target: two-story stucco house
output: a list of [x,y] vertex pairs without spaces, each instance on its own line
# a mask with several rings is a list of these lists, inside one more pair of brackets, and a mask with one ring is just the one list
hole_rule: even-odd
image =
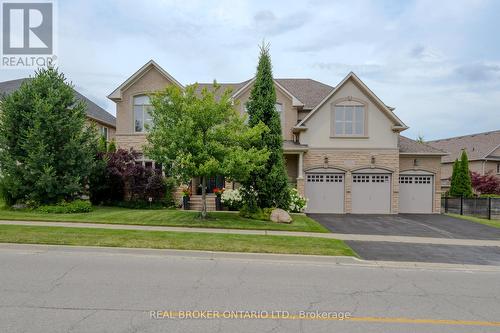
[[[276,110],[281,114],[283,145],[289,179],[309,201],[307,211],[319,213],[438,213],[440,209],[440,162],[443,152],[425,144],[418,143],[399,134],[408,128],[396,115],[393,108],[386,106],[354,73],[350,73],[335,87],[310,79],[274,79],[277,96]],[[162,89],[167,85],[184,86],[153,61],[149,61],[108,96],[117,106],[117,124],[116,141],[120,148],[133,148],[140,151],[145,143],[145,124],[151,121],[147,111],[151,107],[147,94]],[[239,111],[243,114],[254,80],[250,79],[240,83],[221,83],[222,89],[231,89]],[[209,188],[224,185],[223,177],[214,177],[209,184]],[[144,156],[144,163],[151,167],[156,166]],[[210,87],[209,83],[201,83],[199,87]]]

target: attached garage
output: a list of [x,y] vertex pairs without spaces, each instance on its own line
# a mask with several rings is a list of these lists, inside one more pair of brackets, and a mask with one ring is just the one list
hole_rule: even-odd
[[345,176],[343,173],[332,173],[306,172],[305,192],[308,202],[306,211],[309,213],[344,213],[344,198]]
[[352,196],[352,214],[389,214],[391,211],[391,174],[383,173],[353,173],[352,178],[352,188],[351,192]]
[[433,182],[433,175],[415,174],[401,174],[399,178],[399,213],[433,213]]

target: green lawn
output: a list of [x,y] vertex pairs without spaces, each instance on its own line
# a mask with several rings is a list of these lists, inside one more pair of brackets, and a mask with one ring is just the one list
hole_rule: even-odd
[[452,214],[450,213],[446,215],[466,220],[477,223],[479,223],[493,227],[498,228],[500,228],[500,220],[489,220],[487,219],[470,216],[466,216],[457,214]]
[[280,224],[243,218],[236,213],[230,212],[214,212],[209,214],[210,218],[205,221],[199,220],[197,212],[168,209],[158,210],[136,209],[131,209],[115,207],[95,207],[94,211],[89,213],[67,214],[51,214],[21,210],[13,210],[6,208],[0,209],[0,220],[27,220],[69,222],[142,225],[165,226],[192,227],[221,228],[236,229],[255,229],[278,230],[312,232],[329,232],[325,228],[315,221],[306,216],[298,214],[293,214],[293,222],[290,224]]
[[30,226],[0,225],[0,242],[7,243],[42,244],[92,246],[115,247],[142,248],[173,249],[265,253],[298,254],[338,256],[357,256],[355,252],[342,241],[333,239],[329,239],[305,237],[221,234],[186,232],[168,232],[100,229],[96,228],[75,228]]

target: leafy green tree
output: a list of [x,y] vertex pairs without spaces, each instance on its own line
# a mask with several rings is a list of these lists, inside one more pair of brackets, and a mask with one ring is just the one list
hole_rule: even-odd
[[34,77],[25,81],[18,90],[2,98],[0,106],[0,188],[7,203],[31,201],[37,203],[54,203],[63,199],[71,200],[83,191],[87,178],[93,167],[97,141],[96,130],[86,124],[86,104],[76,99],[74,90],[63,75],[54,68],[37,70]]
[[258,196],[257,198],[259,207],[263,208],[268,207],[277,207],[288,210],[290,200],[288,179],[283,156],[283,140],[280,119],[280,117],[276,109],[276,94],[273,77],[271,60],[269,50],[269,44],[260,46],[260,56],[255,80],[247,106],[249,117],[249,126],[255,126],[263,122],[269,129],[269,131],[262,133],[262,139],[254,146],[258,149],[268,148],[270,156],[264,169],[256,171],[245,185],[248,187],[252,186],[256,191]]
[[234,108],[230,91],[218,93],[219,88],[214,81],[213,89],[203,89],[200,94],[196,93],[196,85],[187,86],[184,90],[172,85],[167,87],[164,91],[152,95],[152,124],[147,135],[148,145],[144,148],[147,156],[166,166],[170,166],[172,175],[186,184],[192,177],[202,177],[202,208],[201,215],[203,219],[207,217],[206,202],[206,194],[207,178],[217,174],[223,175],[230,179],[238,181],[245,179],[253,172],[262,169],[269,156],[268,150],[264,147],[257,148],[253,146],[267,130],[266,126],[262,124],[257,124],[251,128],[244,124],[244,120]]

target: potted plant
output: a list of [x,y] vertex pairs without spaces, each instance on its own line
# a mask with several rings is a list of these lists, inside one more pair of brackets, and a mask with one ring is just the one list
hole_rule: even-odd
[[216,188],[213,189],[213,193],[216,195],[215,200],[216,206],[216,210],[220,211],[221,209],[222,211],[222,206],[221,197],[224,191],[224,189],[220,189],[216,187]]

